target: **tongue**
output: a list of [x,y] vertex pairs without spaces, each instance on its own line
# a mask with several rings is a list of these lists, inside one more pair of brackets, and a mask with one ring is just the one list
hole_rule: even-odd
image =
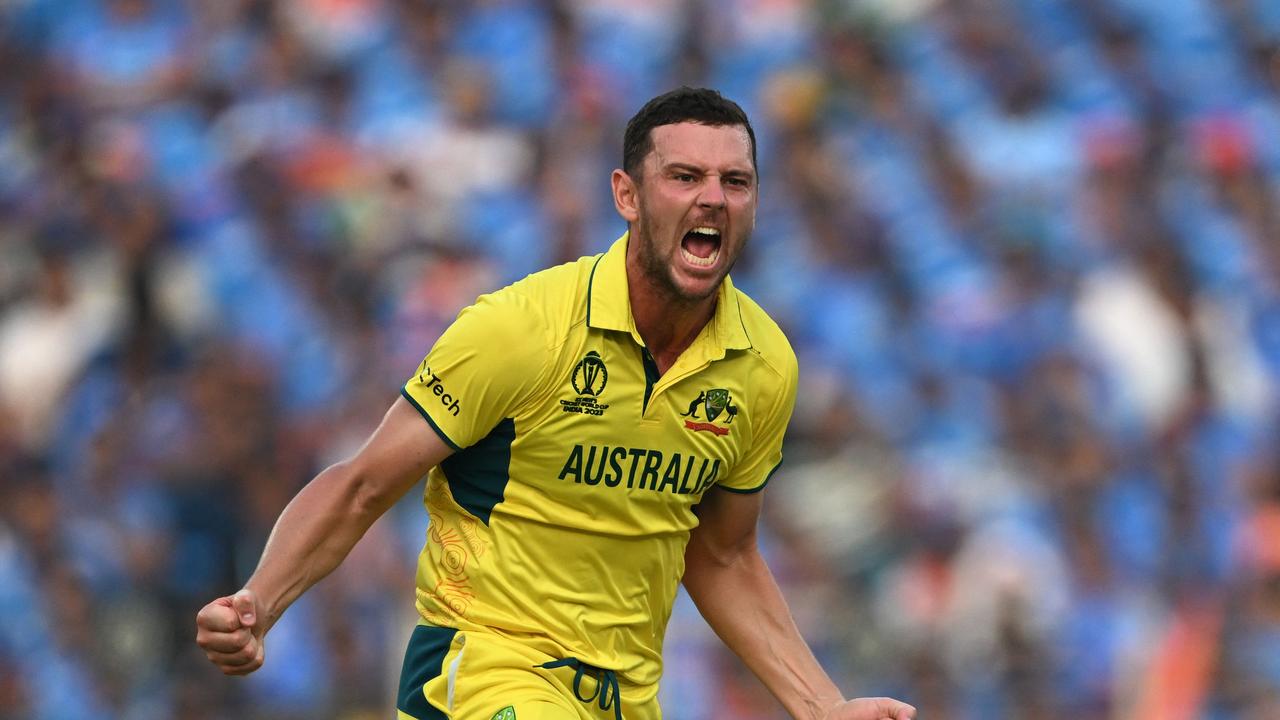
[[711,256],[718,244],[718,240],[710,236],[693,233],[688,233],[683,240],[683,247],[692,254],[700,258],[707,258]]

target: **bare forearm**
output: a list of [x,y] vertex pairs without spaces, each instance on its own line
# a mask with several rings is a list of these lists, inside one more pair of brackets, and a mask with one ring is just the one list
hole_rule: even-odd
[[688,554],[684,584],[704,617],[716,633],[779,700],[793,717],[802,720],[821,717],[843,699],[841,692],[821,667],[800,634],[771,572],[757,551],[752,548],[729,558],[715,558],[695,552]]
[[257,568],[246,585],[260,597],[266,614],[266,628],[270,627],[300,595],[336,568],[377,518],[385,511],[390,501],[363,497],[350,465],[341,463],[322,471],[294,497],[276,521]]
[[398,397],[364,446],[349,460],[333,465],[314,478],[286,507],[273,528],[256,571],[243,589],[231,595],[219,597],[206,604],[196,616],[197,642],[212,663],[227,675],[248,675],[262,666],[265,655],[264,634],[301,594],[337,567],[377,518],[430,469],[449,456],[451,449],[408,401]]

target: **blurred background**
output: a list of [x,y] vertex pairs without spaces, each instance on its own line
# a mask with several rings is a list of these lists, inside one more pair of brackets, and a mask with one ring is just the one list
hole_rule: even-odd
[[[848,694],[892,694],[919,705],[921,718],[1280,719],[1280,210],[1280,0],[488,0],[0,0],[0,719],[390,718],[404,642],[413,624],[412,568],[427,522],[415,490],[370,532],[343,567],[299,602],[271,634],[265,668],[247,680],[223,679],[193,644],[195,610],[249,576],[276,514],[305,481],[363,440],[442,329],[476,296],[545,266],[602,250],[624,230],[609,201],[608,172],[620,164],[622,124],[648,98],[681,83],[715,86],[749,110],[758,131],[763,195],[756,235],[733,275],[786,329],[801,359],[802,385],[784,468],[768,489],[765,550],[814,649]],[[664,707],[672,720],[783,718],[781,710],[680,599],[668,633]]]

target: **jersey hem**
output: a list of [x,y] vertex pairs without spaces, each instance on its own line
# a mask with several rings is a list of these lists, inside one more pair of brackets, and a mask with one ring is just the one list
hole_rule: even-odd
[[450,439],[448,436],[432,418],[428,413],[412,396],[405,387],[401,387],[401,394],[423,417],[440,438],[454,451],[461,451],[463,448]]

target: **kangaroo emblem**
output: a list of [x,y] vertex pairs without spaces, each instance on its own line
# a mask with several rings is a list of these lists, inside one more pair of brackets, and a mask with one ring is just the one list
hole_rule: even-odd
[[688,411],[680,416],[698,418],[697,411],[698,406],[705,400],[706,393],[703,391],[690,403]]

